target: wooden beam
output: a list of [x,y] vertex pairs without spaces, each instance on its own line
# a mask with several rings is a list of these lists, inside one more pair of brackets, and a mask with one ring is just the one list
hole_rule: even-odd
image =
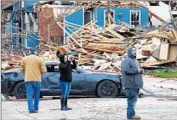
[[156,65],[160,65],[170,63],[175,62],[175,60],[164,60],[164,61],[150,62],[141,63],[142,68],[143,67],[147,67]]
[[117,31],[111,30],[109,27],[104,29],[109,32],[120,39],[120,40],[124,40],[126,38],[122,36],[116,32]]
[[82,47],[72,35],[71,35],[66,31],[65,30],[63,26],[58,22],[57,23],[63,30],[64,31],[65,31],[68,36],[80,47]]
[[174,29],[171,31],[175,41],[177,42],[177,31],[175,31]]
[[126,46],[122,45],[117,46],[119,45],[107,44],[103,44],[92,43],[88,44],[88,45],[84,47],[86,49],[98,51],[103,52],[116,53],[120,54],[125,50]]

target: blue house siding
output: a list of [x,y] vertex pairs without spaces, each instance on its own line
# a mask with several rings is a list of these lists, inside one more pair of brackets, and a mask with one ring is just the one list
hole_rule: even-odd
[[37,48],[37,45],[38,47],[40,40],[39,42],[39,37],[38,33],[32,33],[27,35],[27,40],[26,47],[28,48],[32,48],[33,47]]
[[95,23],[101,27],[104,27],[105,23],[104,24],[105,18],[104,11],[107,9],[104,8],[95,8],[95,12],[96,16],[95,14],[97,22]]
[[29,0],[31,1],[27,0],[24,0],[24,7],[29,7],[34,5],[38,2],[35,0]]
[[[23,10],[23,8],[27,8],[23,11],[23,13],[20,12],[21,15],[19,16],[23,16],[23,19],[25,19],[24,16],[25,18],[25,13],[28,12],[33,12],[33,5],[34,5],[38,2],[35,0],[23,0],[25,1],[17,2],[13,5],[13,13],[11,19],[12,20],[7,26],[6,33],[10,33],[8,32],[14,33],[18,33],[19,32],[17,28],[16,30],[17,27],[21,27],[14,22],[17,20],[17,12],[22,9],[20,7],[21,5]],[[29,48],[33,47],[37,47],[38,46],[40,41],[39,40],[39,36],[38,32],[33,33],[29,32],[31,33],[27,33],[27,36],[23,36],[24,37],[23,41],[24,39],[23,43],[24,41],[24,47]],[[18,44],[20,37],[23,37],[21,36],[20,36],[17,34],[18,35],[13,35],[12,40],[13,44],[16,45],[16,42]],[[24,31],[26,31],[26,29],[25,25],[24,21],[22,22],[24,25],[23,24],[24,28]]]
[[147,26],[148,24],[149,18],[148,17],[149,13],[147,8],[141,8],[141,25]]
[[11,18],[12,21],[17,19],[17,12],[20,8],[19,7],[19,2],[16,2],[13,7],[13,12]]
[[16,2],[13,6],[13,11],[18,11],[19,9],[19,2]]
[[[131,12],[132,10],[136,10],[140,11],[140,21],[139,25],[148,26],[148,9],[146,8],[111,8],[111,12],[112,10],[114,15],[113,18],[116,23],[121,22],[125,22],[129,24],[131,24]],[[83,26],[84,24],[84,10],[82,9],[79,10],[69,15],[64,18],[65,23],[67,22],[65,21],[72,23]],[[106,12],[107,8],[93,8],[92,11],[95,21],[96,19],[96,24],[101,27],[105,27]],[[76,29],[72,28],[74,27],[64,26],[65,30],[66,31],[70,34],[71,34],[78,29]],[[64,40],[66,40],[66,38],[68,35],[64,31]]]
[[[113,18],[115,21],[116,22],[125,22],[129,24],[130,24],[130,21],[131,17],[130,19],[131,10],[139,10],[141,14],[140,15],[140,25],[147,26],[148,24],[148,9],[146,8],[111,8],[111,11],[113,11],[115,15],[115,17]],[[94,8],[94,14],[97,14],[95,15],[96,17],[97,23],[95,23],[101,27],[104,27],[105,25],[105,11],[108,9],[104,8]]]
[[128,9],[124,8],[112,8],[111,10],[115,11],[115,22],[125,22],[129,24],[130,22],[130,11]]
[[8,34],[12,33],[11,23],[12,24],[11,22],[8,22],[5,29],[5,33]]
[[20,10],[20,4],[22,4],[22,8],[26,8],[28,10],[32,11],[33,9],[33,5],[37,4],[37,1],[35,0],[29,0],[31,1],[27,0],[23,0],[25,1],[17,2],[13,5],[13,11],[17,11]]
[[35,0],[29,0],[31,1],[27,0],[24,0],[22,4],[23,4],[22,7],[25,8],[26,8],[26,12],[33,11],[33,5],[37,4],[38,2]]
[[[84,11],[82,7],[81,9],[75,12],[64,17],[64,22],[66,25],[66,22],[74,23],[74,24],[82,26],[84,25]],[[73,32],[77,30],[77,29],[74,28],[69,26],[65,26],[65,29],[64,34],[65,38],[69,35],[65,33],[67,32],[66,31],[71,34]]]

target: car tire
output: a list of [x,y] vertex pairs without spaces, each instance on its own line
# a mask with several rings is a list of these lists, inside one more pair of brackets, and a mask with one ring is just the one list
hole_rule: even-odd
[[14,94],[17,99],[26,99],[26,91],[24,82],[21,82],[17,83],[14,89]]
[[112,81],[108,80],[105,80],[103,81],[98,84],[97,91],[97,96],[103,98],[113,98],[117,97],[119,92],[118,91],[118,86],[116,85],[117,84]]

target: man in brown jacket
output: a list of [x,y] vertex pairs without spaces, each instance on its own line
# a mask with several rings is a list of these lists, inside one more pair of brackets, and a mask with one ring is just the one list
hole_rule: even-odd
[[32,48],[31,50],[31,54],[23,58],[21,64],[20,69],[21,71],[24,75],[25,84],[27,96],[27,100],[29,113],[37,113],[39,108],[38,109],[39,103],[40,94],[41,78],[42,75],[46,70],[44,63],[42,59],[36,55],[35,54],[35,49]]

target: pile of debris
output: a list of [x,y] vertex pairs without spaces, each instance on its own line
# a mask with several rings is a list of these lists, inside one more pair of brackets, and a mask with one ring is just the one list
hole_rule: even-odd
[[[93,69],[102,70],[106,70],[110,71],[115,72],[120,69],[120,68],[121,67],[116,65],[116,61],[121,61],[122,56],[126,49],[127,45],[127,43],[123,41],[126,38],[114,30],[117,26],[118,25],[113,24],[110,26],[105,28],[101,28],[95,24],[97,22],[93,21],[92,21],[90,22],[84,26],[79,28],[79,29],[71,34],[67,33],[68,36],[66,40],[67,40],[68,48],[72,51],[78,52],[78,58],[79,64],[89,65],[94,66]],[[58,22],[58,24],[61,28],[62,26],[62,24]],[[126,31],[122,29],[121,31],[125,32]],[[74,24],[73,27],[75,27]]]
[[[101,28],[96,25],[94,21],[91,22],[80,28],[76,31],[71,34],[67,33],[68,37],[67,38],[68,48],[79,53],[78,60],[80,64],[88,65],[92,65],[94,70],[117,72],[120,71],[120,67],[122,59],[126,56],[125,52],[127,47],[135,45],[134,46],[138,49],[138,53],[137,57],[141,62],[142,67],[148,67],[156,65],[160,65],[168,63],[172,63],[176,61],[177,57],[176,50],[177,52],[177,33],[174,29],[168,30],[162,29],[158,29],[148,32],[149,30],[144,29],[143,31],[133,27],[125,23],[113,24],[105,28]],[[59,23],[58,23],[61,27],[63,26]]]
[[[137,36],[136,39],[138,43],[135,45],[138,49],[138,54],[137,58],[140,59],[141,59],[142,65],[142,67],[158,66],[159,65],[176,62],[177,58],[177,31],[174,30],[174,29],[166,31],[165,29],[158,29],[147,33],[143,35],[140,35],[139,34],[139,39]],[[140,36],[144,36],[142,37],[140,37]]]
[[2,34],[2,39],[3,39],[1,43],[1,53],[2,53],[6,54],[11,53],[12,49],[12,42],[10,38],[10,36],[4,37]]
[[15,55],[11,54],[3,53],[1,55],[1,70],[3,71],[10,70],[14,69],[19,68],[22,58],[22,56]]
[[[177,59],[177,32],[173,29],[155,29],[157,30],[151,29],[143,29],[140,27],[133,27],[125,23],[112,24],[107,27],[102,28],[96,25],[96,21],[92,21],[87,24],[83,26],[79,26],[74,24],[69,23],[65,24],[65,27],[70,26],[66,29],[72,31],[72,35],[71,33],[66,31],[67,36],[66,41],[67,45],[63,46],[64,48],[76,53],[76,58],[79,64],[82,65],[91,70],[96,71],[121,72],[120,71],[121,62],[126,55],[126,49],[130,46],[134,46],[138,49],[137,52],[137,58],[140,60],[142,67],[147,67],[156,66],[168,63],[174,63]],[[58,61],[56,54],[57,49],[58,51],[58,46],[49,45],[41,43],[40,46],[42,46],[40,52],[39,56],[43,58],[46,61]],[[64,23],[56,22],[63,29],[64,29]],[[74,33],[72,28],[78,29]]]

